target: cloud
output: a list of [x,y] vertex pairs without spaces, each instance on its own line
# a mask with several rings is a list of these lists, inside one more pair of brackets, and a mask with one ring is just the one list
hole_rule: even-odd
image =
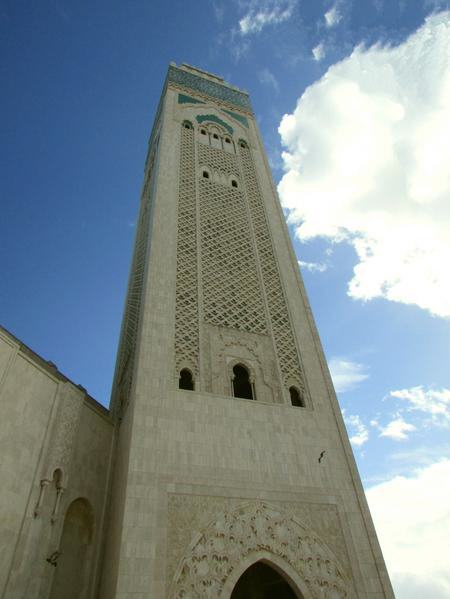
[[213,4],[213,9],[216,21],[220,24],[223,22],[225,10],[225,6],[219,4],[214,1]]
[[341,21],[342,17],[341,13],[339,12],[337,4],[335,4],[330,10],[325,13],[324,17],[327,28],[331,28],[334,27]]
[[263,70],[259,72],[259,79],[261,83],[268,86],[273,88],[276,93],[279,93],[279,85],[277,80],[274,75],[268,68],[264,68]]
[[292,15],[298,0],[251,0],[247,6],[247,13],[239,21],[239,30],[242,35],[246,35],[258,33],[264,28],[269,25],[275,25],[287,21]]
[[448,567],[448,541],[450,534],[450,460],[443,460],[428,467],[419,470],[409,477],[397,477],[368,489],[366,494],[396,595],[397,599],[418,599],[424,597],[442,599],[450,597],[450,571]]
[[299,238],[305,240],[321,236],[337,242],[347,242],[354,247],[358,259],[347,293],[353,298],[366,301],[377,297],[418,306],[437,316],[450,317],[450,201],[450,154],[447,149],[450,136],[450,11],[428,16],[423,26],[401,44],[395,47],[377,45],[371,48],[357,47],[349,57],[329,68],[324,77],[305,90],[293,113],[284,116],[278,129],[286,150],[283,154],[285,173],[279,185],[280,197]]
[[327,264],[323,263],[307,262],[299,260],[298,263],[301,268],[310,272],[324,272],[327,270],[328,266]]
[[353,389],[360,383],[370,377],[365,371],[365,366],[361,364],[348,360],[339,358],[332,358],[329,363],[329,367],[334,386],[337,393],[345,392]]
[[443,388],[441,389],[426,389],[422,386],[418,386],[412,388],[393,391],[390,392],[390,396],[407,402],[407,411],[418,411],[429,415],[435,425],[450,426],[450,389]]
[[318,61],[322,60],[325,56],[325,52],[324,45],[323,43],[320,43],[312,49],[312,53],[314,60]]
[[373,0],[373,4],[375,9],[377,12],[381,12],[383,9],[384,0]]
[[408,433],[416,430],[416,427],[412,424],[405,422],[401,416],[399,416],[391,421],[384,427],[380,426],[380,437],[387,437],[397,441],[404,440],[408,439]]
[[344,419],[349,435],[350,441],[355,447],[360,447],[369,440],[369,432],[367,426],[362,422],[361,418],[357,415],[349,415],[347,416],[344,412]]

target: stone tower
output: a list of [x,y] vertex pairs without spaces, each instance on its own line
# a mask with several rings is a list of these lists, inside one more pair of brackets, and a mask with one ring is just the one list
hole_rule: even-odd
[[219,598],[261,597],[286,598],[394,597],[313,319],[247,94],[218,77],[187,65],[170,65],[149,144],[136,239],[115,377],[112,411],[118,421],[113,482],[101,590],[102,599]]

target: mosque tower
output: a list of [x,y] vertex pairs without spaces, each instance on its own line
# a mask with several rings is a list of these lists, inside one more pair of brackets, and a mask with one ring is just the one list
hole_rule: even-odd
[[100,595],[101,599],[274,598],[371,598],[394,597],[283,215],[247,93],[226,83],[224,79],[188,65],[170,65],[150,139],[135,245],[117,363],[111,409],[117,424],[113,478]]

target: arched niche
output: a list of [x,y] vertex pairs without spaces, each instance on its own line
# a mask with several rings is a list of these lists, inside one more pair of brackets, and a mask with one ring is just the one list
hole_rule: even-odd
[[66,512],[57,556],[54,560],[55,573],[53,578],[51,592],[48,599],[84,599],[88,597],[90,571],[90,566],[92,555],[92,544],[94,529],[94,517],[92,508],[89,502],[83,498],[78,498],[71,503]]

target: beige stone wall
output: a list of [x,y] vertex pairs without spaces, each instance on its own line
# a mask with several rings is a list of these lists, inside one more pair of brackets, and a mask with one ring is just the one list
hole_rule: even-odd
[[[275,349],[265,334],[242,333],[215,325],[204,325],[201,305],[199,309],[200,333],[199,375],[195,392],[178,391],[175,364],[175,311],[177,259],[177,213],[181,127],[184,119],[194,121],[201,112],[226,119],[216,103],[198,95],[205,105],[178,104],[178,89],[169,87],[164,104],[159,165],[153,202],[152,243],[146,262],[144,291],[131,393],[120,429],[114,497],[115,509],[110,521],[108,572],[104,572],[101,599],[144,599],[183,596],[183,564],[197,572],[211,592],[208,596],[229,598],[231,587],[213,587],[222,575],[231,581],[237,570],[216,570],[214,576],[206,570],[229,559],[214,546],[226,542],[231,553],[233,549],[229,534],[220,541],[210,532],[250,504],[252,510],[262,510],[263,530],[246,549],[245,559],[268,554],[298,576],[305,598],[317,596],[318,588],[338,589],[341,597],[380,598],[393,596],[318,337],[255,123],[249,115],[250,129],[232,120],[236,135],[247,138],[257,172],[259,187],[270,225],[273,246],[297,346],[308,400],[306,409],[291,407],[279,365],[273,367]],[[265,381],[258,380],[257,402],[232,398],[227,391],[226,359],[236,357],[252,361],[252,351],[260,355],[254,360]],[[300,566],[288,551],[282,558],[282,550],[269,535],[281,526],[289,530],[289,543],[305,543],[305,538],[315,540],[296,555],[308,563]],[[193,550],[209,556],[204,565],[192,557]],[[306,567],[310,568],[310,585],[305,583]],[[319,463],[318,458],[323,449],[326,457]]]
[[[93,514],[93,535],[89,542],[91,567],[86,573],[83,598],[94,597],[97,582],[106,495],[113,435],[113,427],[107,411],[65,377],[52,365],[42,359],[1,328],[0,333],[0,402],[2,409],[0,424],[0,473],[2,484],[0,495],[0,597],[7,599],[32,598],[43,599],[49,596],[56,568],[45,560],[59,548],[66,510],[75,499],[84,497]],[[67,556],[62,554],[58,559],[60,565]]]

